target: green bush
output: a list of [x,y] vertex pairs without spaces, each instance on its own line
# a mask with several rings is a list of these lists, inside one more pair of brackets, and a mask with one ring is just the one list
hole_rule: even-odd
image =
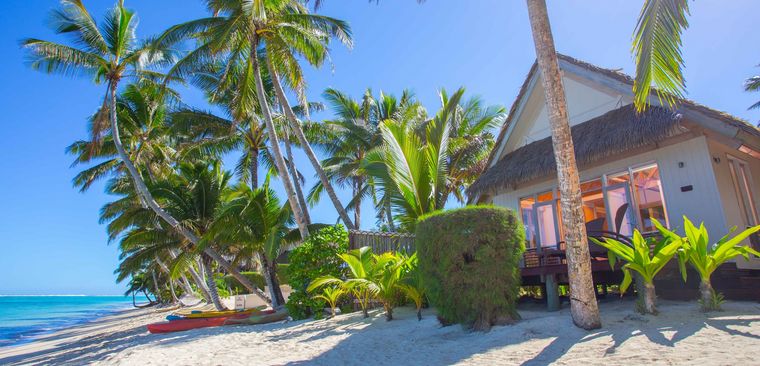
[[461,323],[464,327],[479,330],[488,330],[492,325],[508,323],[520,318],[515,308],[520,286],[520,273],[519,264],[524,248],[525,235],[523,226],[513,211],[490,206],[473,206],[454,210],[432,213],[421,218],[417,225],[415,242],[417,248],[422,281],[432,305],[437,308],[439,318],[443,324]]
[[[216,279],[217,285],[220,289],[220,296],[224,297],[233,295],[250,293],[250,291],[231,275],[225,275],[220,279]],[[255,286],[263,291],[266,283],[264,277],[257,272],[241,272],[241,274],[248,278]]]
[[295,319],[305,319],[312,315],[318,318],[322,316],[322,309],[326,306],[325,302],[319,299],[313,299],[307,291],[308,287],[313,280],[323,276],[334,276],[340,278],[344,276],[343,262],[337,255],[348,251],[348,233],[341,224],[331,227],[326,227],[310,235],[304,243],[289,253],[289,263],[285,276],[293,291],[290,295],[286,306],[291,317]]

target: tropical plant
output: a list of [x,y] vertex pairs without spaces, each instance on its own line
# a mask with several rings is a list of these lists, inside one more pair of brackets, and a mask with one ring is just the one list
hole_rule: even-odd
[[288,258],[290,263],[287,268],[287,276],[289,284],[293,290],[288,299],[286,305],[289,315],[295,319],[304,319],[312,315],[318,318],[322,316],[322,310],[325,304],[321,299],[313,299],[306,290],[313,280],[322,276],[330,275],[336,277],[343,277],[346,271],[338,254],[346,253],[348,249],[348,234],[343,226],[338,225],[331,227],[326,227],[316,231],[300,245],[289,252]]
[[670,106],[674,106],[678,100],[684,96],[685,90],[685,81],[683,76],[682,33],[688,26],[689,5],[687,0],[645,0],[634,31],[632,50],[634,54],[636,66],[636,74],[633,87],[634,101],[637,110],[641,111],[645,109],[648,104],[650,94],[654,90],[661,102]]
[[418,265],[417,253],[415,252],[414,254],[406,259],[405,264],[407,273],[401,284],[399,286],[406,296],[408,298],[414,302],[417,314],[418,320],[422,320],[422,309],[425,304],[427,295],[425,290],[423,274]]
[[346,292],[344,288],[338,287],[325,287],[320,294],[315,295],[314,298],[323,300],[330,306],[332,317],[336,316],[336,309],[340,299]]
[[[74,76],[83,75],[94,77],[95,83],[105,82],[107,91],[100,112],[95,118],[91,132],[93,142],[99,144],[106,132],[110,132],[114,147],[133,184],[133,188],[142,202],[185,239],[194,245],[198,244],[200,238],[173,217],[156,202],[139,170],[131,159],[136,152],[126,150],[121,140],[117,112],[117,93],[119,82],[125,78],[154,79],[160,75],[145,68],[152,65],[161,66],[172,60],[172,52],[167,48],[158,47],[158,43],[148,42],[140,44],[136,37],[137,18],[134,12],[125,8],[123,0],[119,1],[107,14],[99,27],[80,0],[62,0],[62,8],[53,12],[51,25],[56,33],[68,35],[73,38],[73,46],[37,39],[24,39],[21,44],[28,52],[28,58],[33,69]],[[204,253],[236,276],[247,286],[254,287],[218,253],[208,247]],[[106,124],[110,119],[110,131]]]
[[[421,127],[414,121],[405,120],[401,121],[387,120],[380,127],[383,138],[383,146],[369,153],[365,159],[364,168],[373,178],[375,182],[388,197],[402,229],[409,231],[413,231],[418,218],[423,215],[443,208],[449,195],[447,187],[449,149],[448,151],[450,128],[446,119],[436,118],[427,122]],[[420,133],[418,127],[424,132]]]
[[406,274],[407,262],[411,258],[401,254],[388,252],[381,254],[374,254],[370,247],[363,247],[358,249],[352,250],[347,253],[338,255],[345,263],[350,272],[345,280],[334,276],[323,276],[316,279],[310,284],[307,290],[312,291],[327,286],[335,286],[353,294],[359,303],[365,318],[369,316],[367,310],[371,300],[376,299],[382,302],[388,322],[393,319],[393,312],[399,294],[403,289],[402,282]]
[[[744,85],[745,91],[750,92],[755,92],[760,91],[760,76],[756,75],[746,80]],[[749,107],[748,109],[760,109],[760,100]],[[760,128],[760,123],[758,125]]]
[[[741,243],[760,230],[760,225],[748,228],[741,232],[731,237],[736,227],[731,228],[727,234],[715,243],[711,245],[707,229],[702,222],[698,228],[684,215],[684,230],[686,236],[682,237],[666,228],[658,222],[654,222],[660,233],[668,239],[682,244],[683,252],[682,265],[686,260],[697,271],[700,277],[700,302],[704,311],[720,310],[720,305],[722,301],[722,295],[716,293],[711,284],[711,277],[714,271],[723,264],[739,256],[749,259],[750,254],[760,258],[760,253],[752,248]],[[685,282],[688,274],[682,266],[681,271]]]
[[[410,92],[405,91],[399,99],[381,92],[379,97],[375,97],[369,89],[365,92],[360,102],[337,90],[329,88],[322,94],[336,117],[314,126],[316,136],[312,138],[328,157],[321,162],[330,181],[341,187],[350,187],[352,198],[347,207],[354,210],[354,225],[360,228],[361,220],[361,205],[364,198],[372,197],[378,212],[378,221],[384,222],[393,229],[393,222],[387,207],[379,202],[372,178],[362,167],[366,155],[383,143],[380,127],[382,121],[395,118],[400,112],[415,103]],[[309,200],[316,203],[319,199],[325,187],[318,181],[309,193]]]
[[507,323],[519,319],[516,307],[521,280],[519,263],[522,258],[525,242],[524,228],[513,211],[498,207],[482,206],[471,206],[463,208],[432,213],[421,218],[416,229],[415,244],[418,251],[419,267],[425,289],[432,306],[436,307],[439,318],[443,324],[461,323],[464,327],[479,330],[488,330],[492,325]]
[[566,259],[568,267],[568,279],[570,290],[575,301],[571,301],[571,315],[575,325],[588,330],[601,327],[601,321],[593,283],[591,264],[582,206],[579,175],[571,133],[563,83],[551,29],[545,0],[527,0],[527,5],[536,54],[538,69],[540,73],[550,122],[551,136],[561,197],[561,212],[562,224],[566,246]]
[[[350,31],[344,22],[328,17],[312,14],[299,1],[293,0],[258,1],[253,3],[246,1],[209,0],[207,5],[213,16],[173,26],[154,42],[162,48],[190,37],[197,38],[199,46],[175,65],[169,73],[178,76],[196,71],[207,64],[211,58],[221,58],[225,64],[245,64],[245,82],[238,82],[238,94],[256,96],[265,123],[276,168],[282,181],[302,237],[308,237],[308,228],[295,194],[293,183],[288,175],[285,161],[282,155],[263,81],[261,62],[266,62],[278,99],[323,183],[329,187],[329,183],[299,133],[300,129],[284,95],[278,74],[283,74],[289,87],[296,90],[299,95],[303,96],[303,77],[297,57],[303,57],[306,61],[316,65],[321,64],[327,55],[326,45],[333,36],[350,43]],[[336,196],[331,194],[338,213],[348,226],[353,227]],[[231,85],[230,79],[226,77],[220,81]]]
[[300,233],[289,226],[293,223],[292,212],[287,204],[283,206],[273,190],[269,187],[269,178],[262,187],[253,190],[244,184],[238,185],[230,194],[226,202],[217,213],[214,223],[206,236],[214,241],[227,243],[232,246],[239,246],[238,251],[247,257],[257,253],[266,282],[269,289],[273,307],[281,306],[285,303],[277,275],[277,265],[276,261],[282,250],[301,240]]
[[595,238],[591,238],[595,243],[607,249],[610,266],[614,269],[619,259],[626,263],[621,267],[624,274],[623,280],[620,286],[621,295],[626,292],[632,281],[631,271],[637,272],[643,281],[644,291],[642,313],[657,314],[654,278],[677,253],[681,247],[681,240],[672,240],[668,238],[655,238],[645,239],[638,230],[634,230],[632,239],[633,247],[612,238],[606,238],[602,241]]

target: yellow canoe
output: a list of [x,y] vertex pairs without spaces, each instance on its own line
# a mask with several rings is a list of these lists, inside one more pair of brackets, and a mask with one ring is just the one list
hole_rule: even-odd
[[185,318],[191,318],[189,319],[198,318],[208,318],[233,315],[252,314],[259,312],[266,307],[259,307],[261,308],[256,308],[244,310],[213,311],[205,311],[194,313],[188,313],[178,314]]

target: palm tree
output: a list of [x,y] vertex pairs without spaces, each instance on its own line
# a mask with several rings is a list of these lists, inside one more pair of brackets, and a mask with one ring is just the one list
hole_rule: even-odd
[[[760,90],[760,76],[753,76],[745,81],[744,88],[745,86],[745,91],[750,92],[756,92]],[[759,109],[760,107],[760,102],[756,102],[747,109]],[[758,127],[760,127],[760,123],[758,123]]]
[[[56,33],[72,36],[75,46],[71,46],[38,39],[27,39],[22,41],[22,45],[28,52],[28,57],[32,68],[50,73],[58,73],[71,76],[82,75],[93,76],[96,83],[105,82],[107,91],[100,114],[96,119],[92,131],[93,141],[99,141],[106,130],[105,124],[106,110],[110,121],[110,134],[119,157],[134,183],[134,187],[143,202],[183,237],[195,245],[199,242],[199,238],[158,205],[122,143],[116,110],[118,84],[124,78],[133,78],[152,74],[143,69],[153,64],[159,64],[170,59],[170,53],[151,43],[151,47],[139,45],[136,36],[137,17],[134,12],[124,8],[124,0],[119,0],[115,7],[109,11],[100,28],[96,23],[80,0],[62,0],[63,8],[53,12],[52,26]],[[247,287],[255,288],[251,282],[243,276],[216,252],[209,248],[207,254],[225,268]]]
[[635,29],[632,48],[636,64],[636,73],[633,87],[635,107],[640,111],[644,110],[648,103],[650,95],[653,89],[660,101],[669,106],[674,106],[679,98],[683,98],[686,88],[683,73],[684,62],[681,49],[682,45],[681,34],[688,26],[689,5],[687,0],[645,0]]
[[372,176],[382,192],[389,199],[403,230],[413,231],[417,220],[420,216],[443,208],[450,193],[447,189],[450,131],[447,119],[435,118],[429,121],[411,120],[386,120],[380,127],[383,138],[383,146],[368,153],[363,165],[367,172]]
[[283,206],[273,190],[269,186],[268,178],[262,187],[253,190],[244,184],[238,185],[229,195],[226,202],[222,207],[216,217],[207,237],[219,241],[242,247],[246,252],[258,253],[262,271],[269,289],[273,307],[284,305],[284,299],[277,276],[277,266],[276,261],[282,249],[301,240],[299,231],[289,227],[293,222],[292,212],[287,204]]
[[594,290],[589,250],[583,216],[579,176],[571,134],[563,84],[553,40],[545,0],[527,0],[530,22],[536,51],[538,67],[540,71],[550,123],[553,148],[556,162],[561,202],[561,214],[565,237],[569,284],[571,296],[571,315],[575,324],[584,329],[594,329],[602,327]]
[[443,88],[439,93],[441,107],[436,117],[440,120],[446,119],[450,129],[448,149],[448,186],[447,191],[454,195],[459,203],[465,203],[465,192],[467,188],[483,171],[489,154],[494,145],[494,138],[492,131],[503,124],[507,113],[503,106],[483,106],[482,98],[472,97],[465,101],[464,98],[465,88],[460,88],[450,95]]
[[[368,152],[382,145],[382,137],[379,126],[383,120],[392,118],[398,107],[398,101],[391,96],[380,93],[380,99],[388,103],[381,104],[372,94],[371,90],[366,91],[360,103],[341,92],[330,88],[323,93],[337,119],[324,121],[321,125],[317,125],[319,137],[317,144],[329,156],[321,162],[327,176],[331,182],[342,187],[350,187],[352,192],[352,198],[348,205],[347,209],[353,208],[355,227],[361,227],[361,204],[363,198],[368,196],[377,197],[371,179],[362,168],[363,161]],[[309,193],[309,200],[315,202],[319,200],[324,187],[321,181],[316,183]],[[385,110],[380,106],[389,106]]]
[[[281,150],[273,119],[262,76],[261,58],[272,65],[269,70],[285,70],[287,81],[298,89],[303,83],[296,55],[304,56],[309,62],[316,62],[325,55],[324,44],[333,33],[347,36],[345,23],[330,18],[309,14],[300,2],[293,0],[256,1],[252,3],[239,0],[232,1],[208,0],[207,7],[213,12],[214,16],[174,26],[157,39],[156,44],[162,47],[175,43],[188,37],[195,37],[199,42],[199,46],[173,67],[169,74],[180,75],[193,72],[213,57],[223,57],[228,64],[233,60],[238,60],[245,65],[245,82],[240,82],[238,93],[255,93],[268,133],[276,168],[282,181],[302,237],[308,236],[308,229],[291,179],[287,174],[287,168]],[[270,75],[276,88],[279,82],[274,75]],[[343,209],[341,204],[335,204],[339,214]],[[293,111],[284,107],[287,114]],[[229,82],[226,75],[223,82]],[[340,215],[345,220],[348,215]]]

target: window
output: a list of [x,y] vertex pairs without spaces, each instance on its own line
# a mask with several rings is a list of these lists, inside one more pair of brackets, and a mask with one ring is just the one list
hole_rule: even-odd
[[751,187],[751,176],[750,178],[746,162],[740,160],[731,156],[728,156],[730,170],[739,206],[746,226],[753,226],[758,224],[758,217],[757,210],[755,206],[754,196]]
[[607,231],[606,216],[607,218],[606,207],[603,192],[603,187],[601,179],[597,179],[587,182],[581,183],[582,202],[584,215],[584,221],[586,222],[587,230],[596,231]]
[[658,166],[655,164],[632,170],[632,183],[633,191],[638,210],[638,219],[640,223],[640,229],[646,233],[657,230],[652,220],[655,219],[667,226],[667,218]]
[[[637,229],[643,232],[650,232],[656,230],[652,219],[656,219],[667,226],[667,214],[658,164],[648,164],[581,183],[582,207],[587,230],[592,231],[609,231],[629,236]],[[520,211],[526,231],[527,247],[555,247],[562,239],[559,193],[555,191],[546,191],[520,200]],[[758,222],[757,211],[749,188],[750,182],[745,166],[736,165],[732,170],[737,178],[737,195],[742,194],[744,206],[751,215],[753,222]]]
[[533,197],[529,197],[520,199],[520,209],[522,221],[525,229],[526,241],[526,248],[536,248],[536,241],[535,234],[536,230],[534,218],[534,206],[536,199]]

